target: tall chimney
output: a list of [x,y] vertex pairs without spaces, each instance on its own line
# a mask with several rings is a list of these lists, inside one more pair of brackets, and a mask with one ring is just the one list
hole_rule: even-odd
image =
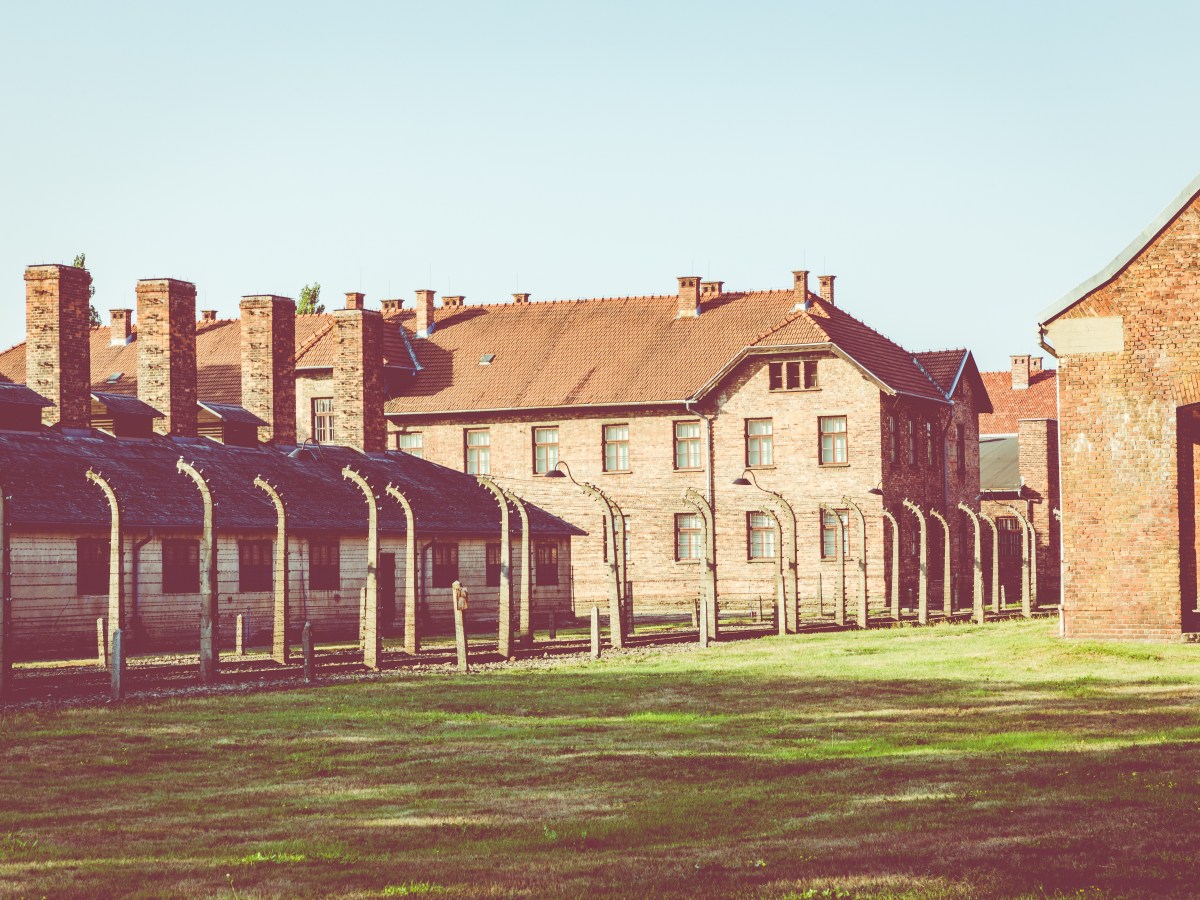
[[400,311],[403,303],[402,299],[385,299],[381,301],[381,311],[386,314],[392,313],[396,313]]
[[270,424],[267,428],[259,428],[259,440],[291,445],[296,442],[295,347],[295,326],[296,304],[292,299],[273,295],[244,296],[240,302],[241,320],[241,405]]
[[364,310],[365,296],[362,292],[348,292],[345,294],[346,302],[345,308],[348,310]]
[[823,275],[819,277],[819,292],[822,299],[831,305],[835,305],[834,286],[835,275]]
[[197,433],[197,383],[195,286],[188,282],[168,278],[140,280],[137,284],[138,362],[138,397],[164,414],[164,418],[155,420],[155,428],[162,433],[183,437],[195,437]]
[[1030,374],[1030,367],[1031,358],[1027,355],[1013,355],[1010,357],[1011,363],[1011,386],[1013,390],[1023,390],[1029,388]]
[[435,331],[435,325],[434,304],[435,290],[416,290],[416,301],[415,336],[419,338],[427,338]]
[[807,310],[809,305],[809,291],[808,287],[809,275],[809,270],[795,270],[793,273],[793,286],[794,308]]
[[452,309],[463,308],[465,301],[465,296],[461,295],[443,295],[442,302],[443,309]]
[[1043,356],[1032,356],[1030,359],[1030,378],[1041,373],[1043,369]]
[[530,302],[530,293],[512,293],[514,303],[519,304],[526,304]]
[[678,309],[676,318],[698,317],[700,313],[700,276],[682,276],[678,279]]
[[338,443],[369,452],[386,450],[386,425],[384,417],[384,394],[382,344],[383,321],[381,312],[361,308],[361,294],[356,294],[360,301],[358,306],[334,311],[337,330],[337,350],[334,367],[335,430]]
[[132,309],[111,309],[110,314],[110,346],[126,346],[132,341],[132,321],[133,313]]
[[88,428],[90,424],[90,294],[91,276],[84,268],[53,264],[32,266],[25,269],[27,323],[26,384],[55,405],[42,409],[42,422],[47,425],[59,422],[68,428]]

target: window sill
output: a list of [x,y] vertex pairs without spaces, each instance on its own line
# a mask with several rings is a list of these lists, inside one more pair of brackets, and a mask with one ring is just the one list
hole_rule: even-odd
[[759,465],[748,465],[744,468],[755,471],[773,470],[777,467],[773,464],[763,464]]
[[632,469],[626,469],[624,470],[602,470],[601,474],[608,475],[627,475],[632,474]]
[[697,558],[687,558],[685,559],[675,559],[676,564],[689,566],[698,565],[703,561]]
[[678,467],[673,469],[673,472],[677,473],[688,474],[702,473],[704,471],[703,467],[680,468]]
[[776,388],[769,388],[769,393],[799,393],[818,392],[822,389],[819,386],[817,387]]
[[776,564],[778,558],[774,557],[752,557],[748,558],[748,562],[754,564]]
[[819,467],[823,469],[842,468],[847,468],[852,464],[848,462],[842,463],[819,463]]

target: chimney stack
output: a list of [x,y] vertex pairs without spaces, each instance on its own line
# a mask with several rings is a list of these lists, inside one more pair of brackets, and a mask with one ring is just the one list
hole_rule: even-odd
[[364,310],[365,296],[362,292],[347,292],[345,295],[346,300],[345,309],[350,310]]
[[419,338],[428,338],[434,331],[435,327],[434,304],[435,290],[416,290],[416,297],[415,336]]
[[217,320],[217,310],[202,310],[200,320],[201,323],[211,323]]
[[834,286],[835,275],[823,275],[819,277],[819,292],[822,299],[832,306],[835,305]]
[[808,286],[809,278],[809,270],[793,270],[793,284],[794,306],[794,310],[807,310],[809,307],[809,290]]
[[1039,356],[1032,356],[1030,359],[1030,378],[1042,372],[1043,370],[1043,357]]
[[111,309],[110,314],[110,346],[126,346],[132,341],[132,309]]
[[1026,390],[1029,386],[1031,371],[1031,357],[1027,355],[1014,355],[1010,357],[1011,363],[1011,386],[1013,390]]
[[530,302],[530,293],[514,293],[512,295],[515,304],[525,304]]
[[682,276],[678,279],[678,309],[676,318],[693,318],[700,316],[701,279],[697,276]]
[[724,281],[709,281],[707,282],[701,282],[701,299],[714,299],[723,293]]
[[138,398],[165,414],[155,421],[156,431],[182,437],[197,437],[197,383],[195,286],[187,282],[169,278],[140,280],[137,284],[138,360]]
[[72,266],[52,264],[31,266],[25,269],[27,322],[26,385],[55,405],[42,409],[42,422],[48,426],[60,421],[64,427],[84,429],[90,427],[90,293],[91,277],[87,270]]
[[240,302],[241,320],[241,405],[268,423],[270,427],[258,429],[259,440],[284,445],[296,443],[295,346],[295,325],[296,305],[292,299],[273,295],[244,296]]
[[[386,450],[386,425],[384,417],[384,396],[382,338],[383,321],[381,312],[362,308],[363,294],[347,294],[347,308],[334,313],[337,332],[337,349],[334,367],[334,383],[335,431],[338,443],[368,452]],[[350,303],[351,297],[357,298],[355,306]]]
[[444,309],[459,308],[463,308],[465,301],[465,296],[461,295],[443,295],[442,305]]
[[402,299],[386,299],[381,301],[381,311],[385,314],[397,313],[401,310],[403,301]]

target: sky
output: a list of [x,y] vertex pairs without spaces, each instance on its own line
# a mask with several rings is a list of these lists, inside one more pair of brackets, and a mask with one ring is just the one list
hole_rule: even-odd
[[5,3],[0,56],[0,346],[24,340],[24,266],[87,257],[99,310],[134,306],[138,278],[175,277],[196,283],[199,307],[234,316],[242,294],[298,295],[302,285],[319,281],[327,307],[341,306],[345,291],[365,291],[369,306],[426,288],[497,303],[519,290],[541,299],[674,293],[677,276],[695,274],[737,290],[790,287],[793,268],[837,276],[837,304],[913,351],[967,346],[983,369],[1007,369],[1010,354],[1035,353],[1038,313],[1114,258],[1200,171],[1200,74],[1194,65],[1200,3],[709,3],[705,2],[295,3]]

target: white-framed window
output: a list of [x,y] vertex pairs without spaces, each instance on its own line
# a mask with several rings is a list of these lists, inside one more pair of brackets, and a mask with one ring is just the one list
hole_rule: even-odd
[[486,429],[467,429],[464,434],[465,448],[465,470],[467,474],[481,475],[490,474],[490,431]]

